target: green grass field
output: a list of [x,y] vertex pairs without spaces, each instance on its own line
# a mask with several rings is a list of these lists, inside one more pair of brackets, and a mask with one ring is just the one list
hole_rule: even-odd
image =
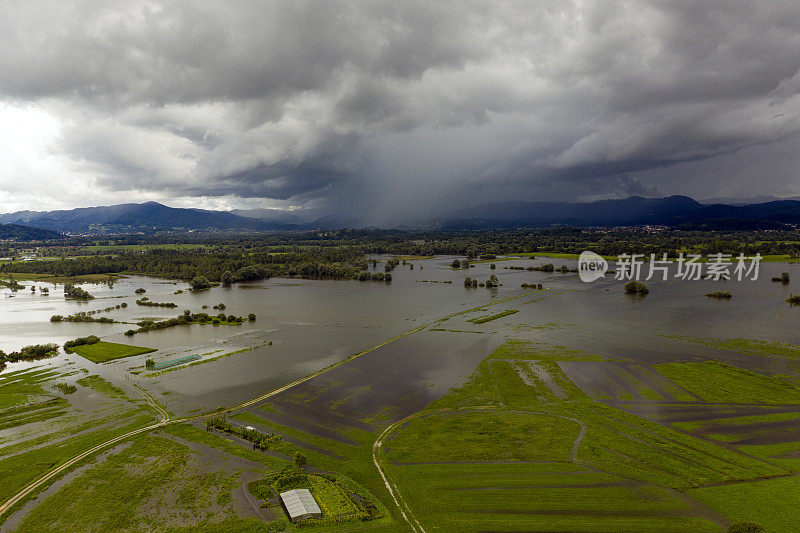
[[[423,418],[414,419],[403,426],[403,430],[386,444],[392,449],[391,456],[393,461],[409,463],[452,461],[562,461],[567,459],[572,444],[579,432],[579,425],[572,421],[545,414],[509,411],[497,412],[468,411],[464,412],[433,412]],[[453,446],[452,442],[458,442],[458,446]],[[422,441],[426,446],[419,446]]]
[[134,356],[158,351],[156,349],[129,345],[104,341],[100,341],[94,344],[88,344],[74,347],[69,350],[71,353],[75,353],[95,363],[102,363],[122,358]]
[[694,337],[671,336],[669,337],[687,342],[699,344],[713,348],[741,353],[741,354],[766,357],[771,357],[776,356],[794,359],[800,358],[800,346],[793,345],[785,343],[770,341],[740,338],[720,339],[713,339]]
[[670,363],[655,365],[655,369],[673,382],[706,402],[715,403],[727,403],[800,404],[800,388],[779,378],[767,376],[732,366],[716,361],[707,361],[696,363]]
[[568,463],[464,463],[458,464],[420,464],[391,467],[392,479],[397,479],[409,504],[428,530],[453,532],[502,531],[626,531],[719,532],[722,528],[705,518],[693,516],[688,504],[677,495],[661,488],[630,482],[622,478]]
[[19,281],[42,281],[56,284],[71,283],[75,284],[86,283],[104,283],[112,279],[120,277],[115,273],[93,274],[88,274],[72,276],[57,276],[49,274],[39,273],[31,273],[1,272],[0,278],[9,279],[12,277]]
[[691,490],[688,494],[736,522],[755,522],[765,527],[765,533],[783,533],[791,531],[800,531],[800,517],[797,500],[800,489],[800,477],[793,476],[752,482],[713,487],[702,488]]
[[[426,529],[440,531],[722,531],[741,518],[702,500],[683,497],[704,486],[740,487],[760,478],[792,474],[795,465],[747,454],[634,415],[598,401],[588,400],[560,369],[557,360],[600,358],[565,348],[555,351],[525,341],[513,340],[502,344],[464,383],[430,405],[425,411],[395,429],[383,442],[384,464],[413,512]],[[777,379],[714,362],[656,365],[676,384],[705,395],[709,401],[752,402],[756,391],[766,391],[766,402],[798,401],[794,387]],[[528,360],[546,371],[567,397],[557,398],[538,374],[529,371]],[[767,421],[792,420],[795,414],[773,414]],[[760,417],[742,418],[741,424],[761,422]],[[643,392],[643,400],[664,401],[652,394]]]
[[18,527],[17,532],[150,530],[155,531],[268,531],[266,523],[254,518],[238,518],[230,493],[236,486],[236,478],[220,470],[205,468],[195,461],[189,448],[163,436],[151,435],[137,438],[126,447],[84,472],[47,500],[46,505],[37,506]]

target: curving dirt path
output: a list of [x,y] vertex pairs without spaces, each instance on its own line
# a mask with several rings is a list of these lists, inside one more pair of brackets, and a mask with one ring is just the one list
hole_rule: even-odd
[[580,420],[565,416],[547,412],[510,409],[494,406],[473,406],[471,407],[439,409],[428,411],[421,411],[410,415],[388,426],[379,436],[373,445],[372,450],[373,461],[391,497],[404,519],[415,533],[425,533],[425,529],[415,516],[407,503],[400,494],[396,484],[390,480],[383,466],[382,461],[379,456],[384,441],[389,434],[412,419],[438,414],[453,412],[478,411],[494,410],[518,413],[547,415],[572,421],[578,424],[580,429],[571,449],[568,461],[578,463],[577,458],[577,452],[580,444],[586,433],[586,425]]

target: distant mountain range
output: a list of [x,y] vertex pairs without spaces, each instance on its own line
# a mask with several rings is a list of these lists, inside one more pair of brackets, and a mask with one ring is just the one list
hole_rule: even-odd
[[[584,203],[515,201],[483,204],[454,211],[434,221],[430,221],[423,227],[446,229],[493,229],[560,225],[583,226],[615,226],[658,225],[713,229],[734,229],[779,228],[791,224],[800,224],[800,200],[780,200],[743,205],[721,204],[702,204],[687,196],[671,196],[663,198],[632,197],[618,200],[606,200]],[[0,222],[73,234],[142,233],[208,231],[283,231],[363,227],[363,222],[353,217],[327,215],[318,210],[284,211],[269,209],[239,210],[230,212],[168,207],[155,202],[44,212],[26,211],[0,215]]]
[[781,200],[747,205],[702,204],[687,196],[672,196],[664,198],[644,198],[635,196],[619,200],[607,200],[585,203],[538,202],[506,202],[480,205],[455,212],[439,225],[446,229],[533,227],[558,224],[577,226],[629,226],[652,225],[677,226],[702,229],[763,229],[784,227],[788,224],[800,224],[800,200]]
[[0,214],[0,222],[26,225],[74,234],[145,233],[152,233],[166,231],[178,231],[231,230],[248,231],[290,230],[298,228],[293,225],[239,216],[229,212],[175,208],[165,206],[154,201],[140,204],[122,204],[118,205],[43,212],[25,211],[7,214]]

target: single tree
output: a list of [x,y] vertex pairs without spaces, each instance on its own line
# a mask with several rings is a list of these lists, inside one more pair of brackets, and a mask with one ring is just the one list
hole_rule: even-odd
[[306,464],[307,466],[308,461],[307,457],[303,454],[299,452],[296,452],[293,458],[294,464],[297,468],[301,468],[302,469]]

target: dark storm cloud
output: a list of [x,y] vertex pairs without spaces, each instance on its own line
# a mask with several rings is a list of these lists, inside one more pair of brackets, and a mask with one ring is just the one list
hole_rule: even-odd
[[[325,201],[344,210],[368,201],[376,220],[383,216],[423,216],[441,208],[433,198],[464,204],[477,201],[465,191],[484,191],[483,199],[569,197],[682,192],[681,180],[669,170],[713,160],[726,169],[725,158],[755,147],[795,139],[800,131],[800,17],[796,2],[706,1],[577,2],[556,1],[389,2],[300,1],[296,2],[27,2],[10,4],[0,15],[0,101],[16,107],[34,103],[59,120],[60,134],[50,149],[66,173],[102,189],[160,196],[229,196],[302,202]],[[703,165],[709,177],[693,174],[691,191],[724,196],[725,180]],[[797,175],[769,176],[773,194],[799,193]],[[782,157],[798,157],[785,149]]]

